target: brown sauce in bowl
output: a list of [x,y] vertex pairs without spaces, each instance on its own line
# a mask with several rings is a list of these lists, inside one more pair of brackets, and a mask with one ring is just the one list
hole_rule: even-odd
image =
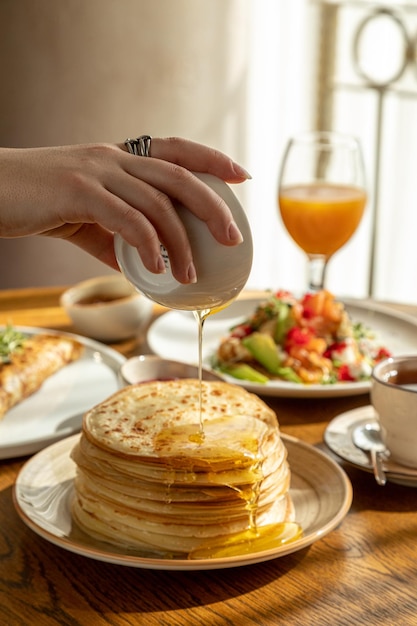
[[74,304],[78,306],[88,306],[98,304],[103,304],[117,301],[126,299],[130,297],[130,295],[121,295],[105,293],[98,293],[87,296],[76,301]]

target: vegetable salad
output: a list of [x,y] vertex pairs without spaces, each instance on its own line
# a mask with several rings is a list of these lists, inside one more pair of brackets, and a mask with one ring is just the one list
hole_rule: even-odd
[[302,384],[329,384],[369,380],[374,364],[389,356],[390,352],[379,340],[374,332],[360,323],[352,322],[342,303],[336,300],[330,292],[324,290],[314,293],[309,293],[298,299],[289,291],[279,291],[258,305],[250,317],[230,330],[230,334],[222,340],[214,357],[214,368],[235,378],[260,383],[266,383],[271,380],[281,380]]

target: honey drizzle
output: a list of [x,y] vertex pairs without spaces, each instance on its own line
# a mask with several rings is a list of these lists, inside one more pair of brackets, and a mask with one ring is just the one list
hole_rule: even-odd
[[[243,555],[259,551],[275,549],[280,546],[298,540],[302,535],[302,528],[295,522],[272,523],[258,528],[256,519],[261,486],[263,476],[247,490],[238,489],[240,497],[246,501],[246,508],[248,512],[248,527],[243,531],[222,537],[217,537],[214,543],[204,543],[187,555],[189,559],[212,558],[219,558]],[[205,438],[203,412],[203,391],[202,378],[203,360],[202,355],[204,322],[210,314],[216,311],[209,308],[202,310],[194,310],[193,314],[198,324],[198,369],[199,391],[199,432],[188,436],[189,440],[198,444],[203,444]],[[262,473],[262,463],[258,460],[254,463],[253,468]]]
[[268,550],[275,550],[280,547],[289,543],[297,541],[302,535],[302,528],[295,522],[284,522],[280,523],[274,523],[259,527],[256,531],[248,529],[231,535],[215,538],[212,543],[208,542],[193,550],[187,557],[190,559],[227,558],[253,554]]
[[[263,468],[263,458],[260,454],[261,445],[258,439],[253,438],[253,442],[257,441],[257,449],[250,444],[251,436],[246,442],[245,446],[251,457],[251,462],[247,470],[252,478],[244,487],[216,481],[214,471],[211,485],[222,485],[234,490],[244,502],[248,516],[246,528],[240,531],[204,540],[196,548],[185,556],[189,559],[206,559],[232,557],[247,555],[267,550],[275,550],[284,545],[298,540],[302,535],[302,528],[295,522],[281,522],[258,525],[257,518],[262,483],[264,479]],[[183,430],[175,428],[159,433],[156,449],[163,447],[164,442],[171,442],[178,436],[177,442],[181,448],[181,441],[194,443],[200,446],[205,444],[210,445],[210,440],[213,436],[213,431],[208,428],[203,441],[198,441],[194,433],[187,432],[187,427]],[[172,501],[170,491],[172,485],[177,482],[190,485],[194,480],[189,479],[184,482],[181,476],[182,472],[171,465],[166,484],[165,502],[169,505]],[[210,471],[205,474],[210,483]],[[222,419],[234,419],[230,417]]]
[[195,441],[201,443],[204,439],[204,431],[203,408],[203,391],[202,378],[203,360],[202,356],[203,344],[203,329],[205,321],[212,311],[212,309],[208,308],[206,309],[193,311],[193,314],[197,322],[198,328],[198,369],[199,391],[199,424],[200,428],[198,434],[200,441]]

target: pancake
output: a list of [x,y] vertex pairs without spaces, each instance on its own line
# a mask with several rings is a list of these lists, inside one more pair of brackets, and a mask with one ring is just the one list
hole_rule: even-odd
[[24,339],[19,347],[10,354],[8,362],[0,364],[0,419],[13,407],[40,389],[44,381],[65,366],[80,357],[83,351],[83,345],[76,340],[68,336],[42,333]]
[[238,386],[216,381],[202,381],[202,423],[200,419],[199,381],[192,379],[157,381],[125,387],[86,413],[80,440],[71,454],[77,466],[72,513],[74,521],[85,532],[94,538],[146,554],[168,557],[188,557],[214,540],[231,537],[264,526],[293,521],[294,513],[289,493],[290,475],[286,449],[281,439],[276,415],[261,399]]

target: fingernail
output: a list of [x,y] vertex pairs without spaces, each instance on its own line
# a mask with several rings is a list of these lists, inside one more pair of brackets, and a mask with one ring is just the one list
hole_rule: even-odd
[[233,163],[233,168],[236,174],[240,177],[250,180],[252,179],[252,177],[248,171],[238,164],[237,163]]
[[193,263],[190,263],[187,274],[188,280],[190,284],[194,284],[197,283],[197,276],[195,267]]
[[231,242],[238,244],[243,242],[243,237],[235,222],[233,221],[232,221],[229,226],[228,231],[228,237]]
[[163,255],[159,255],[157,259],[157,267],[158,273],[166,273],[166,268],[164,258],[161,256]]

